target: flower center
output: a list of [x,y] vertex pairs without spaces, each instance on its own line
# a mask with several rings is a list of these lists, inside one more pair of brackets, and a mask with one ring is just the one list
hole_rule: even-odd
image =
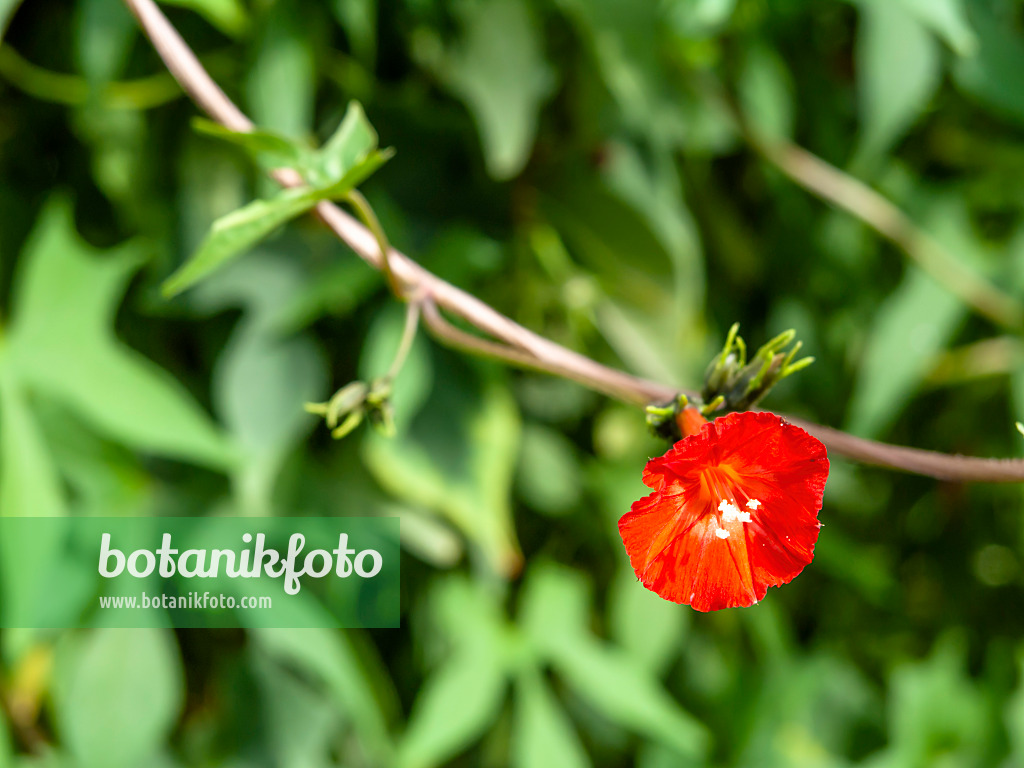
[[[705,469],[702,473],[702,483],[711,501],[708,514],[715,515],[716,521],[715,535],[720,539],[727,539],[736,528],[752,521],[752,513],[761,507],[761,502],[757,499],[748,497],[743,491],[734,472],[727,468],[722,466]],[[744,503],[743,510],[738,504]]]

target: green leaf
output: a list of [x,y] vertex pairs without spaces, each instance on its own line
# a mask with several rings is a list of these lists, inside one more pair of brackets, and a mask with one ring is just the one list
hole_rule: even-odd
[[280,313],[303,288],[303,276],[296,263],[259,251],[246,260],[231,264],[197,289],[197,301],[213,310],[242,304],[246,310],[218,358],[213,370],[212,393],[214,408],[236,440],[243,454],[240,468],[235,476],[242,506],[247,514],[271,514],[271,494],[286,456],[316,425],[316,420],[304,413],[303,403],[325,398],[327,374],[323,352],[309,335],[285,335],[278,328]]
[[967,57],[974,55],[978,49],[978,39],[967,17],[967,12],[964,0],[897,0],[901,5],[926,25],[937,35],[943,38],[950,47],[960,56]]
[[500,714],[507,684],[507,658],[505,621],[497,596],[480,584],[461,577],[449,577],[437,583],[431,594],[429,604],[433,627],[446,641],[450,654],[428,677],[414,703],[407,727],[399,746],[397,765],[401,768],[427,768],[445,763],[483,735]]
[[0,360],[0,482],[0,516],[35,516],[46,517],[61,516],[67,513],[61,481],[40,430],[9,367]]
[[377,52],[377,24],[378,8],[377,0],[332,0],[330,6],[335,16],[345,31],[346,37],[355,56],[369,71],[373,71]]
[[476,121],[489,174],[496,179],[510,179],[522,170],[532,149],[540,108],[554,88],[554,73],[544,57],[540,30],[527,4],[510,0],[486,0],[458,6],[463,32],[459,48],[437,65],[438,74],[452,92],[464,102]]
[[250,114],[257,125],[288,136],[299,137],[308,135],[313,122],[318,72],[314,56],[314,45],[308,36],[299,6],[293,3],[277,3],[267,6],[258,18],[260,23],[256,45],[251,49],[252,61],[245,80],[245,94]]
[[894,670],[889,681],[890,699],[888,703],[890,744],[889,751],[898,765],[923,765],[934,763],[939,752],[963,765],[981,763],[987,732],[993,725],[986,700],[965,670],[966,641],[958,633],[949,632],[937,640],[930,658],[920,662],[902,664]]
[[77,646],[62,646],[64,653],[57,661],[57,681],[54,704],[56,719],[63,742],[82,768],[130,768],[147,763],[163,746],[179,716],[184,699],[184,674],[173,632],[153,629],[97,629],[83,636]]
[[539,425],[528,425],[523,432],[519,465],[517,472],[517,488],[524,501],[538,511],[551,515],[562,515],[571,511],[581,497],[581,473],[574,445],[559,432]]
[[939,47],[930,31],[899,3],[886,1],[882,2],[866,2],[861,5],[861,26],[858,34],[856,54],[860,108],[862,128],[860,153],[873,158],[883,154],[919,117],[932,98],[941,81],[941,64]]
[[321,148],[318,154],[319,168],[325,178],[333,182],[342,178],[352,169],[361,164],[378,146],[378,135],[368,120],[362,107],[358,102],[352,101],[348,106],[345,114],[337,129]]
[[16,278],[13,315],[9,340],[10,364],[25,387],[60,400],[95,428],[134,449],[222,468],[230,466],[235,457],[232,446],[185,390],[168,373],[118,341],[111,330],[115,312],[127,282],[140,263],[138,249],[130,244],[102,256],[84,245],[74,232],[70,209],[66,202],[54,201],[43,212],[26,247]]
[[11,18],[21,3],[21,0],[0,0],[0,40],[2,40],[5,34]]
[[137,23],[125,6],[105,0],[85,0],[77,6],[78,14],[76,29],[76,64],[93,86],[104,84],[116,78],[123,70],[133,42],[139,31]]
[[354,166],[350,168],[338,179],[318,187],[317,192],[319,199],[342,199],[353,189],[357,187],[384,164],[393,157],[395,153],[393,149],[387,148],[383,150],[373,150]]
[[613,638],[620,647],[632,657],[633,661],[655,675],[661,675],[678,655],[683,643],[691,614],[643,587],[634,574],[631,567],[621,567],[611,587],[609,607],[610,630]]
[[860,363],[849,408],[848,430],[866,437],[879,437],[892,424],[919,385],[932,364],[966,314],[966,309],[960,301],[930,276],[910,265],[900,286],[878,309],[865,343],[865,353]]
[[317,685],[294,674],[283,666],[259,653],[250,654],[250,666],[260,690],[260,701],[264,731],[270,759],[273,765],[323,767],[329,765],[333,742],[344,721],[331,705],[327,696]]
[[705,729],[697,720],[680,708],[674,700],[650,673],[623,652],[602,644],[591,636],[582,634],[552,645],[552,664],[558,673],[577,694],[612,722],[670,746],[683,755],[697,757],[706,752],[708,739]]
[[365,748],[383,763],[387,762],[392,749],[383,712],[374,690],[369,666],[356,652],[349,637],[344,633],[328,629],[254,628],[248,631],[259,651],[281,663],[292,667],[322,684],[339,709],[353,722]]
[[[66,515],[68,511],[62,484],[50,451],[9,365],[5,364],[3,350],[0,346],[0,517],[57,517]],[[13,550],[14,541],[0,540],[0,603],[13,614],[32,615],[30,607],[40,600],[46,600],[51,614],[73,622],[82,606],[77,602],[81,590],[72,588],[59,595],[47,594],[47,587],[23,567],[24,563],[52,563],[62,550],[58,534],[39,536]],[[36,631],[27,629],[22,632],[6,632],[4,639],[4,654],[8,660],[20,657],[33,641]]]
[[446,762],[463,751],[486,732],[500,713],[506,687],[505,673],[498,648],[475,648],[457,653],[429,676],[414,704],[406,731],[400,743],[397,764],[401,768],[431,768]]
[[750,48],[745,55],[739,81],[739,96],[742,104],[744,117],[749,121],[758,134],[770,138],[792,138],[795,119],[794,91],[791,77],[784,61],[776,51],[766,45],[757,45]]
[[577,694],[603,715],[616,724],[659,741],[685,755],[699,756],[707,749],[707,735],[702,725],[677,705],[649,670],[619,649],[602,643],[587,630],[590,600],[587,584],[581,575],[563,566],[532,567],[524,592],[519,620],[531,644]]
[[494,571],[504,574],[514,573],[522,562],[512,524],[510,492],[518,451],[520,420],[515,404],[505,387],[489,383],[480,390],[470,389],[473,379],[449,377],[435,391],[435,395],[409,430],[399,439],[389,439],[370,431],[363,442],[364,460],[379,484],[395,497],[439,512],[448,518],[482,553]]
[[316,191],[307,188],[286,189],[270,200],[256,200],[217,220],[195,254],[169,278],[164,283],[162,289],[165,296],[173,296],[185,290],[242,254],[279,227],[313,208],[320,198]]
[[270,168],[285,167],[304,169],[309,165],[312,155],[312,150],[296,141],[271,131],[258,129],[245,132],[234,131],[212,121],[198,117],[192,119],[192,128],[198,132],[227,142],[242,148],[255,159],[264,163]]
[[1004,14],[1000,16],[982,4],[974,2],[971,6],[971,18],[978,36],[979,44],[975,55],[958,59],[953,70],[954,78],[958,87],[986,105],[1014,119],[1019,123],[1024,123],[1024,92],[1019,86],[1019,74],[1024,68],[1024,41],[1015,30],[1012,19]]
[[592,594],[588,583],[582,574],[560,565],[555,565],[541,561],[531,565],[521,594],[519,613],[519,625],[539,653],[547,654],[553,644],[561,642],[563,638],[573,638],[586,631],[589,621],[589,612],[592,601]]
[[159,0],[165,4],[190,9],[204,18],[212,25],[229,37],[239,37],[247,31],[250,21],[248,14],[241,0]]
[[516,768],[587,768],[591,763],[571,724],[547,685],[535,669],[526,669],[516,678],[515,715],[512,751],[512,765]]

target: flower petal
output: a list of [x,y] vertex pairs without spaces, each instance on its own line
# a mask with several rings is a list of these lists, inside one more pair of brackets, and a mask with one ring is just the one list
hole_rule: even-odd
[[[667,599],[705,611],[753,604],[763,597],[768,587],[790,582],[811,560],[820,525],[817,520],[829,467],[825,446],[803,430],[768,412],[731,413],[703,426],[700,432],[678,442],[663,456],[650,460],[644,472],[644,481],[654,492],[633,504],[631,510],[619,520],[619,529],[635,572],[645,586]],[[749,509],[749,520],[737,511]]]

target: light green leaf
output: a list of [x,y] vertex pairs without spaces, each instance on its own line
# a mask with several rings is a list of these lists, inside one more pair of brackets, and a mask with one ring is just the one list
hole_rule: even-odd
[[395,155],[393,148],[387,148],[383,150],[373,150],[355,165],[344,172],[342,176],[336,180],[332,180],[323,185],[318,187],[319,199],[342,199],[353,189],[357,187],[383,165]]
[[118,341],[111,332],[114,314],[127,281],[141,262],[136,248],[129,244],[101,257],[76,237],[68,204],[59,201],[51,203],[41,216],[23,256],[14,292],[14,310],[9,339],[10,364],[26,388],[57,398],[95,428],[134,449],[222,468],[230,465],[235,457],[231,445],[186,391],[168,373]]
[[968,20],[964,0],[897,0],[901,5],[916,16],[922,23],[930,27],[933,32],[943,38],[950,47],[960,56],[969,57],[977,52],[979,40]]
[[318,194],[313,190],[307,188],[286,189],[269,200],[256,200],[217,220],[195,254],[164,283],[162,289],[165,296],[173,296],[185,290],[242,254],[283,224],[313,208],[319,200]]
[[0,768],[11,768],[15,765],[14,760],[14,752],[9,731],[7,724],[7,718],[4,717],[0,719]]
[[373,71],[377,50],[377,17],[378,13],[377,0],[332,0],[331,9],[343,28],[354,55],[368,70]]
[[276,3],[268,6],[259,17],[261,23],[254,52],[255,57],[245,80],[245,92],[250,113],[258,126],[289,136],[298,137],[307,136],[313,123],[317,71],[313,48],[298,17],[300,12],[294,3]]
[[78,646],[62,645],[64,656],[57,661],[57,682],[54,705],[57,724],[64,744],[83,768],[130,768],[147,763],[163,746],[180,714],[184,696],[184,674],[173,632],[153,629],[97,629],[85,635]]
[[572,638],[586,631],[592,599],[590,587],[583,575],[563,566],[541,562],[531,565],[520,599],[519,625],[535,648],[541,654],[547,654],[552,644],[560,642],[562,638]]
[[437,394],[444,402],[431,403],[423,412],[424,416],[399,439],[390,439],[369,431],[363,443],[364,461],[383,488],[398,498],[439,512],[448,518],[479,549],[496,572],[509,575],[518,569],[521,559],[512,524],[510,492],[518,451],[520,423],[515,403],[505,388],[496,384],[485,385],[481,391],[466,391],[466,381],[449,378],[444,389]]
[[459,47],[438,68],[438,74],[452,92],[464,102],[476,121],[489,174],[496,179],[510,179],[522,170],[532,149],[541,105],[552,92],[554,84],[553,70],[544,58],[540,30],[527,4],[511,0],[484,0],[484,2],[459,5],[463,34]]
[[524,590],[520,612],[520,624],[536,652],[551,663],[555,670],[575,692],[595,709],[616,724],[659,741],[685,755],[698,756],[706,750],[707,735],[703,727],[677,705],[649,670],[621,650],[603,643],[588,631],[590,598],[588,586],[580,574],[564,567],[543,565],[533,567]]
[[847,425],[854,433],[868,437],[877,437],[883,434],[903,409],[934,361],[966,314],[963,304],[945,288],[934,281],[933,277],[910,265],[900,286],[879,308],[865,343],[866,352],[860,364],[852,397]]
[[775,50],[764,45],[756,45],[746,51],[740,76],[739,93],[744,115],[758,134],[770,138],[792,138],[795,119],[794,91],[791,77],[783,60]]
[[440,581],[434,589],[429,603],[433,626],[446,641],[450,654],[429,676],[414,704],[405,733],[399,744],[398,768],[427,768],[445,763],[483,735],[500,714],[506,689],[507,661],[505,620],[497,597],[480,584],[461,577],[451,577]]
[[123,70],[133,42],[139,31],[137,23],[125,6],[119,3],[111,3],[106,0],[85,0],[77,6],[78,15],[76,21],[76,63],[88,81],[95,86],[101,85],[117,77]]
[[315,427],[317,421],[303,411],[303,403],[326,398],[326,364],[321,350],[309,335],[293,336],[278,331],[279,314],[303,288],[304,277],[296,264],[259,251],[246,260],[232,264],[199,287],[196,299],[213,310],[241,304],[246,310],[218,358],[213,372],[212,393],[215,409],[241,448],[243,461],[236,478],[243,506],[247,514],[269,514],[271,494],[284,459],[297,443]]
[[514,731],[512,749],[512,763],[515,768],[587,768],[591,763],[570,722],[550,690],[536,670],[527,668],[517,677],[516,684]]
[[11,18],[14,14],[22,0],[0,0],[0,40],[2,40],[5,34]]
[[858,33],[856,55],[862,131],[860,153],[872,157],[880,155],[902,136],[921,114],[941,82],[941,64],[939,47],[931,32],[899,2],[864,2],[861,7],[861,26]]
[[204,18],[212,25],[229,37],[237,37],[245,33],[249,26],[250,20],[244,5],[240,0],[159,0],[165,4],[190,9]]
[[[68,514],[65,495],[49,449],[9,365],[5,365],[3,350],[0,346],[0,517],[56,517]],[[82,606],[76,601],[81,591],[72,588],[59,595],[47,594],[48,584],[44,585],[23,567],[24,563],[52,563],[61,551],[59,532],[47,529],[48,535],[34,537],[18,545],[12,540],[0,540],[0,605],[14,615],[34,615],[31,607],[44,600],[52,615],[72,620]],[[23,632],[6,632],[4,639],[4,655],[9,660],[17,658],[33,643],[35,630],[27,629]]]
[[559,432],[539,425],[528,425],[523,432],[519,465],[517,473],[517,488],[524,501],[538,511],[552,515],[560,515],[568,513],[580,499],[582,482],[579,462],[573,444]]
[[362,163],[378,145],[377,133],[369,122],[359,102],[351,101],[348,106],[345,115],[333,135],[324,143],[319,153],[319,166],[326,179],[339,180],[349,171]]
[[212,121],[202,118],[193,118],[191,127],[198,132],[230,143],[242,148],[254,158],[273,168],[284,167],[303,169],[311,162],[312,150],[296,141],[271,131],[258,129],[246,132],[234,131]]
[[61,482],[44,439],[9,367],[0,359],[0,461],[0,516],[33,516],[46,517],[61,516],[67,513]]
[[660,675],[679,654],[691,614],[680,606],[670,602],[643,587],[634,574],[631,567],[621,567],[611,587],[609,610],[610,629],[614,640],[626,652],[631,655],[634,662],[655,675]]
[[400,743],[397,764],[401,768],[431,768],[446,762],[463,751],[486,732],[500,713],[506,686],[505,674],[498,649],[491,647],[464,651],[453,656],[429,676],[414,704],[407,729]]
[[987,701],[965,670],[966,644],[963,637],[955,633],[947,633],[937,641],[929,659],[919,662],[900,665],[892,673],[889,686],[890,699],[888,703],[890,747],[888,751],[895,765],[924,765],[935,761],[935,745],[941,744],[944,753],[964,765],[981,763],[985,740],[983,736],[990,718]]

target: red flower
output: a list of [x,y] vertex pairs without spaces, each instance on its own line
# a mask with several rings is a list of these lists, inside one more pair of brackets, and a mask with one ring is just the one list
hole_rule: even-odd
[[693,408],[687,408],[679,421],[686,436],[661,457],[648,461],[642,481],[655,492],[635,503],[619,522],[619,529],[634,571],[645,586],[664,598],[703,611],[754,604],[764,597],[768,587],[788,583],[811,561],[820,526],[817,518],[830,465],[822,442],[774,414],[763,412],[730,413],[708,424]]

